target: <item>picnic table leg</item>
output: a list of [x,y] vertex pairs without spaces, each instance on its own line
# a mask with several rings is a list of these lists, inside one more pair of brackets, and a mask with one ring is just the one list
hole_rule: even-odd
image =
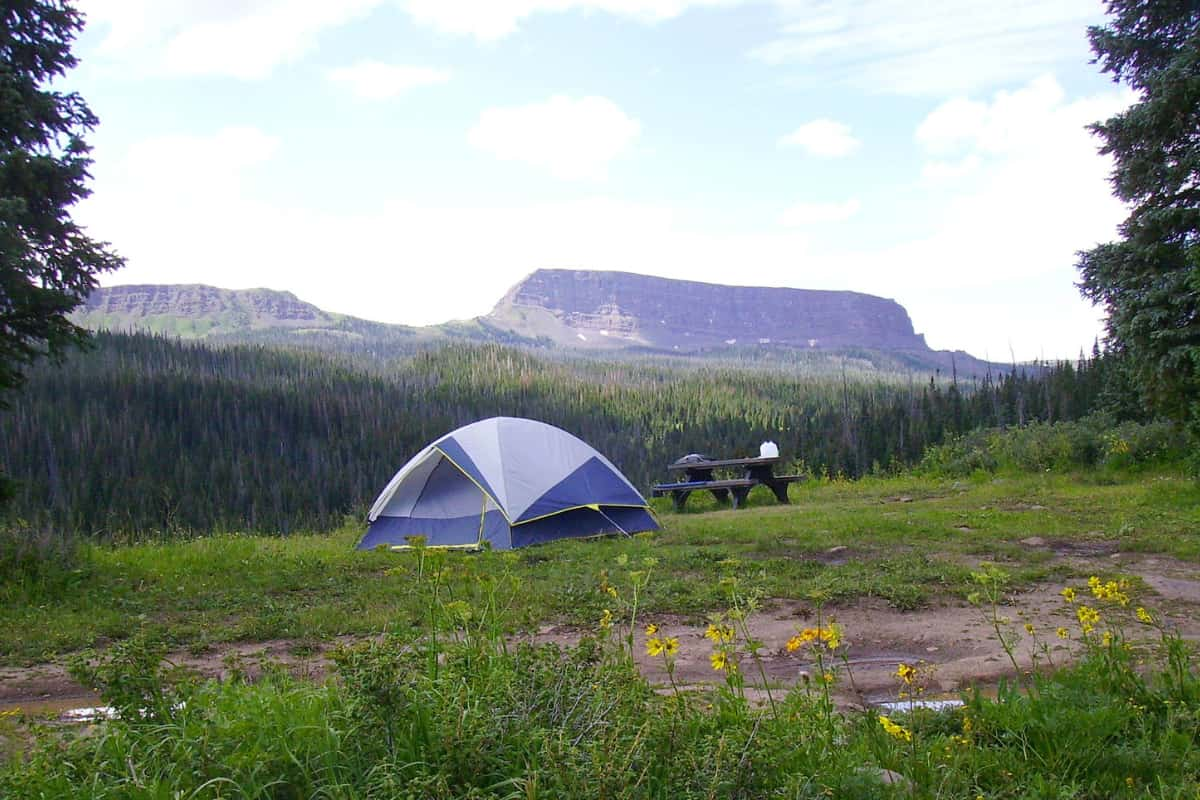
[[788,493],[788,483],[783,481],[775,481],[767,483],[775,495],[779,503],[784,504],[789,504]]
[[711,493],[718,502],[718,503],[725,504],[728,500],[729,491],[727,489],[719,488],[717,489],[710,489]]
[[738,509],[745,501],[749,492],[752,487],[746,486],[748,487],[736,487],[732,489],[732,493],[733,497],[732,506],[734,510]]
[[674,508],[676,512],[683,512],[686,504],[686,502],[691,493],[690,491],[680,490],[675,490],[671,492]]

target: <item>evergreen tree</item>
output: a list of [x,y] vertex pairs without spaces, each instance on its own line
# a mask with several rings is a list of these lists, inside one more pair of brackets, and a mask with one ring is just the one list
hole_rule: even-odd
[[[78,94],[53,91],[46,86],[77,63],[69,48],[82,23],[81,15],[61,0],[5,0],[0,6],[0,407],[5,403],[4,394],[24,382],[24,368],[40,356],[60,357],[68,346],[85,341],[86,332],[70,322],[67,316],[95,286],[96,273],[120,266],[121,260],[103,245],[92,240],[70,219],[69,209],[87,194],[88,148],[82,136],[98,122]],[[0,502],[10,493],[8,483],[0,475]]]
[[1139,100],[1125,111],[1091,128],[1105,141],[1100,152],[1114,156],[1115,166],[1111,181],[1117,196],[1133,206],[1121,229],[1121,239],[1079,254],[1082,294],[1107,308],[1108,346],[1126,358],[1145,402],[1155,411],[1196,424],[1200,421],[1200,202],[1200,4],[1194,0],[1108,0],[1109,24],[1089,29],[1092,49],[1103,71],[1138,92]]
[[0,7],[0,392],[21,385],[25,367],[40,356],[60,357],[68,346],[82,342],[87,334],[66,317],[96,287],[95,274],[118,267],[122,261],[104,245],[91,239],[70,219],[70,207],[88,195],[89,149],[83,138],[98,122],[79,94],[54,91],[47,86],[77,63],[69,48],[84,22],[78,12],[60,0],[6,0]]

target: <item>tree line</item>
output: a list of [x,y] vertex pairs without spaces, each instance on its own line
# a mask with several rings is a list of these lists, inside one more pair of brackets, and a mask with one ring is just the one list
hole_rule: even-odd
[[782,374],[725,365],[673,367],[656,363],[553,360],[499,345],[453,344],[382,365],[342,355],[250,345],[215,347],[141,334],[98,334],[92,351],[32,370],[25,389],[0,418],[0,469],[16,480],[16,496],[8,511],[28,524],[98,537],[239,531],[280,532],[327,529],[365,514],[375,495],[407,458],[436,437],[482,417],[505,415],[537,418],[576,434],[610,458],[642,489],[667,477],[664,466],[683,454],[700,452],[726,457],[755,454],[760,442],[771,438],[802,469],[854,476],[916,461],[928,446],[977,427],[1079,418],[1102,403],[1108,363],[1102,355],[967,382],[896,376]]

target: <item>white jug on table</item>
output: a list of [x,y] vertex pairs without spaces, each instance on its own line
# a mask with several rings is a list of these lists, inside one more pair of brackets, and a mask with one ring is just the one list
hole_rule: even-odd
[[759,458],[778,457],[779,455],[779,450],[777,444],[772,441],[765,441],[760,446]]

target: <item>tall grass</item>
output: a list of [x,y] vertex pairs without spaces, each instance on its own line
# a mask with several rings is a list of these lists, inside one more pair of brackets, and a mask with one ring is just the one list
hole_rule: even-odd
[[[379,798],[826,798],[932,797],[937,798],[1194,798],[1200,785],[1200,681],[1192,654],[1154,613],[1131,602],[1127,585],[1097,579],[1074,598],[1080,623],[1069,635],[1081,641],[1082,659],[1074,666],[1033,677],[1029,689],[1004,684],[995,698],[968,691],[964,709],[879,716],[873,711],[839,711],[830,703],[830,685],[852,679],[842,655],[853,633],[826,624],[796,632],[795,647],[813,647],[821,673],[759,704],[747,692],[760,646],[738,622],[755,607],[755,587],[727,581],[728,607],[715,618],[707,642],[665,640],[639,610],[639,593],[655,580],[653,557],[623,560],[597,581],[606,606],[592,632],[571,648],[514,642],[503,636],[502,618],[521,601],[523,586],[513,573],[471,574],[465,583],[446,580],[471,564],[420,551],[420,576],[411,589],[423,598],[427,614],[417,623],[339,651],[334,679],[316,687],[274,670],[260,681],[195,682],[162,666],[153,647],[137,640],[75,664],[76,675],[96,684],[120,714],[82,736],[46,729],[25,755],[0,769],[0,797]],[[635,632],[648,622],[646,648],[666,658],[678,647],[710,648],[716,681],[709,690],[651,686],[634,667]],[[898,668],[898,687],[904,689],[914,674]]]

